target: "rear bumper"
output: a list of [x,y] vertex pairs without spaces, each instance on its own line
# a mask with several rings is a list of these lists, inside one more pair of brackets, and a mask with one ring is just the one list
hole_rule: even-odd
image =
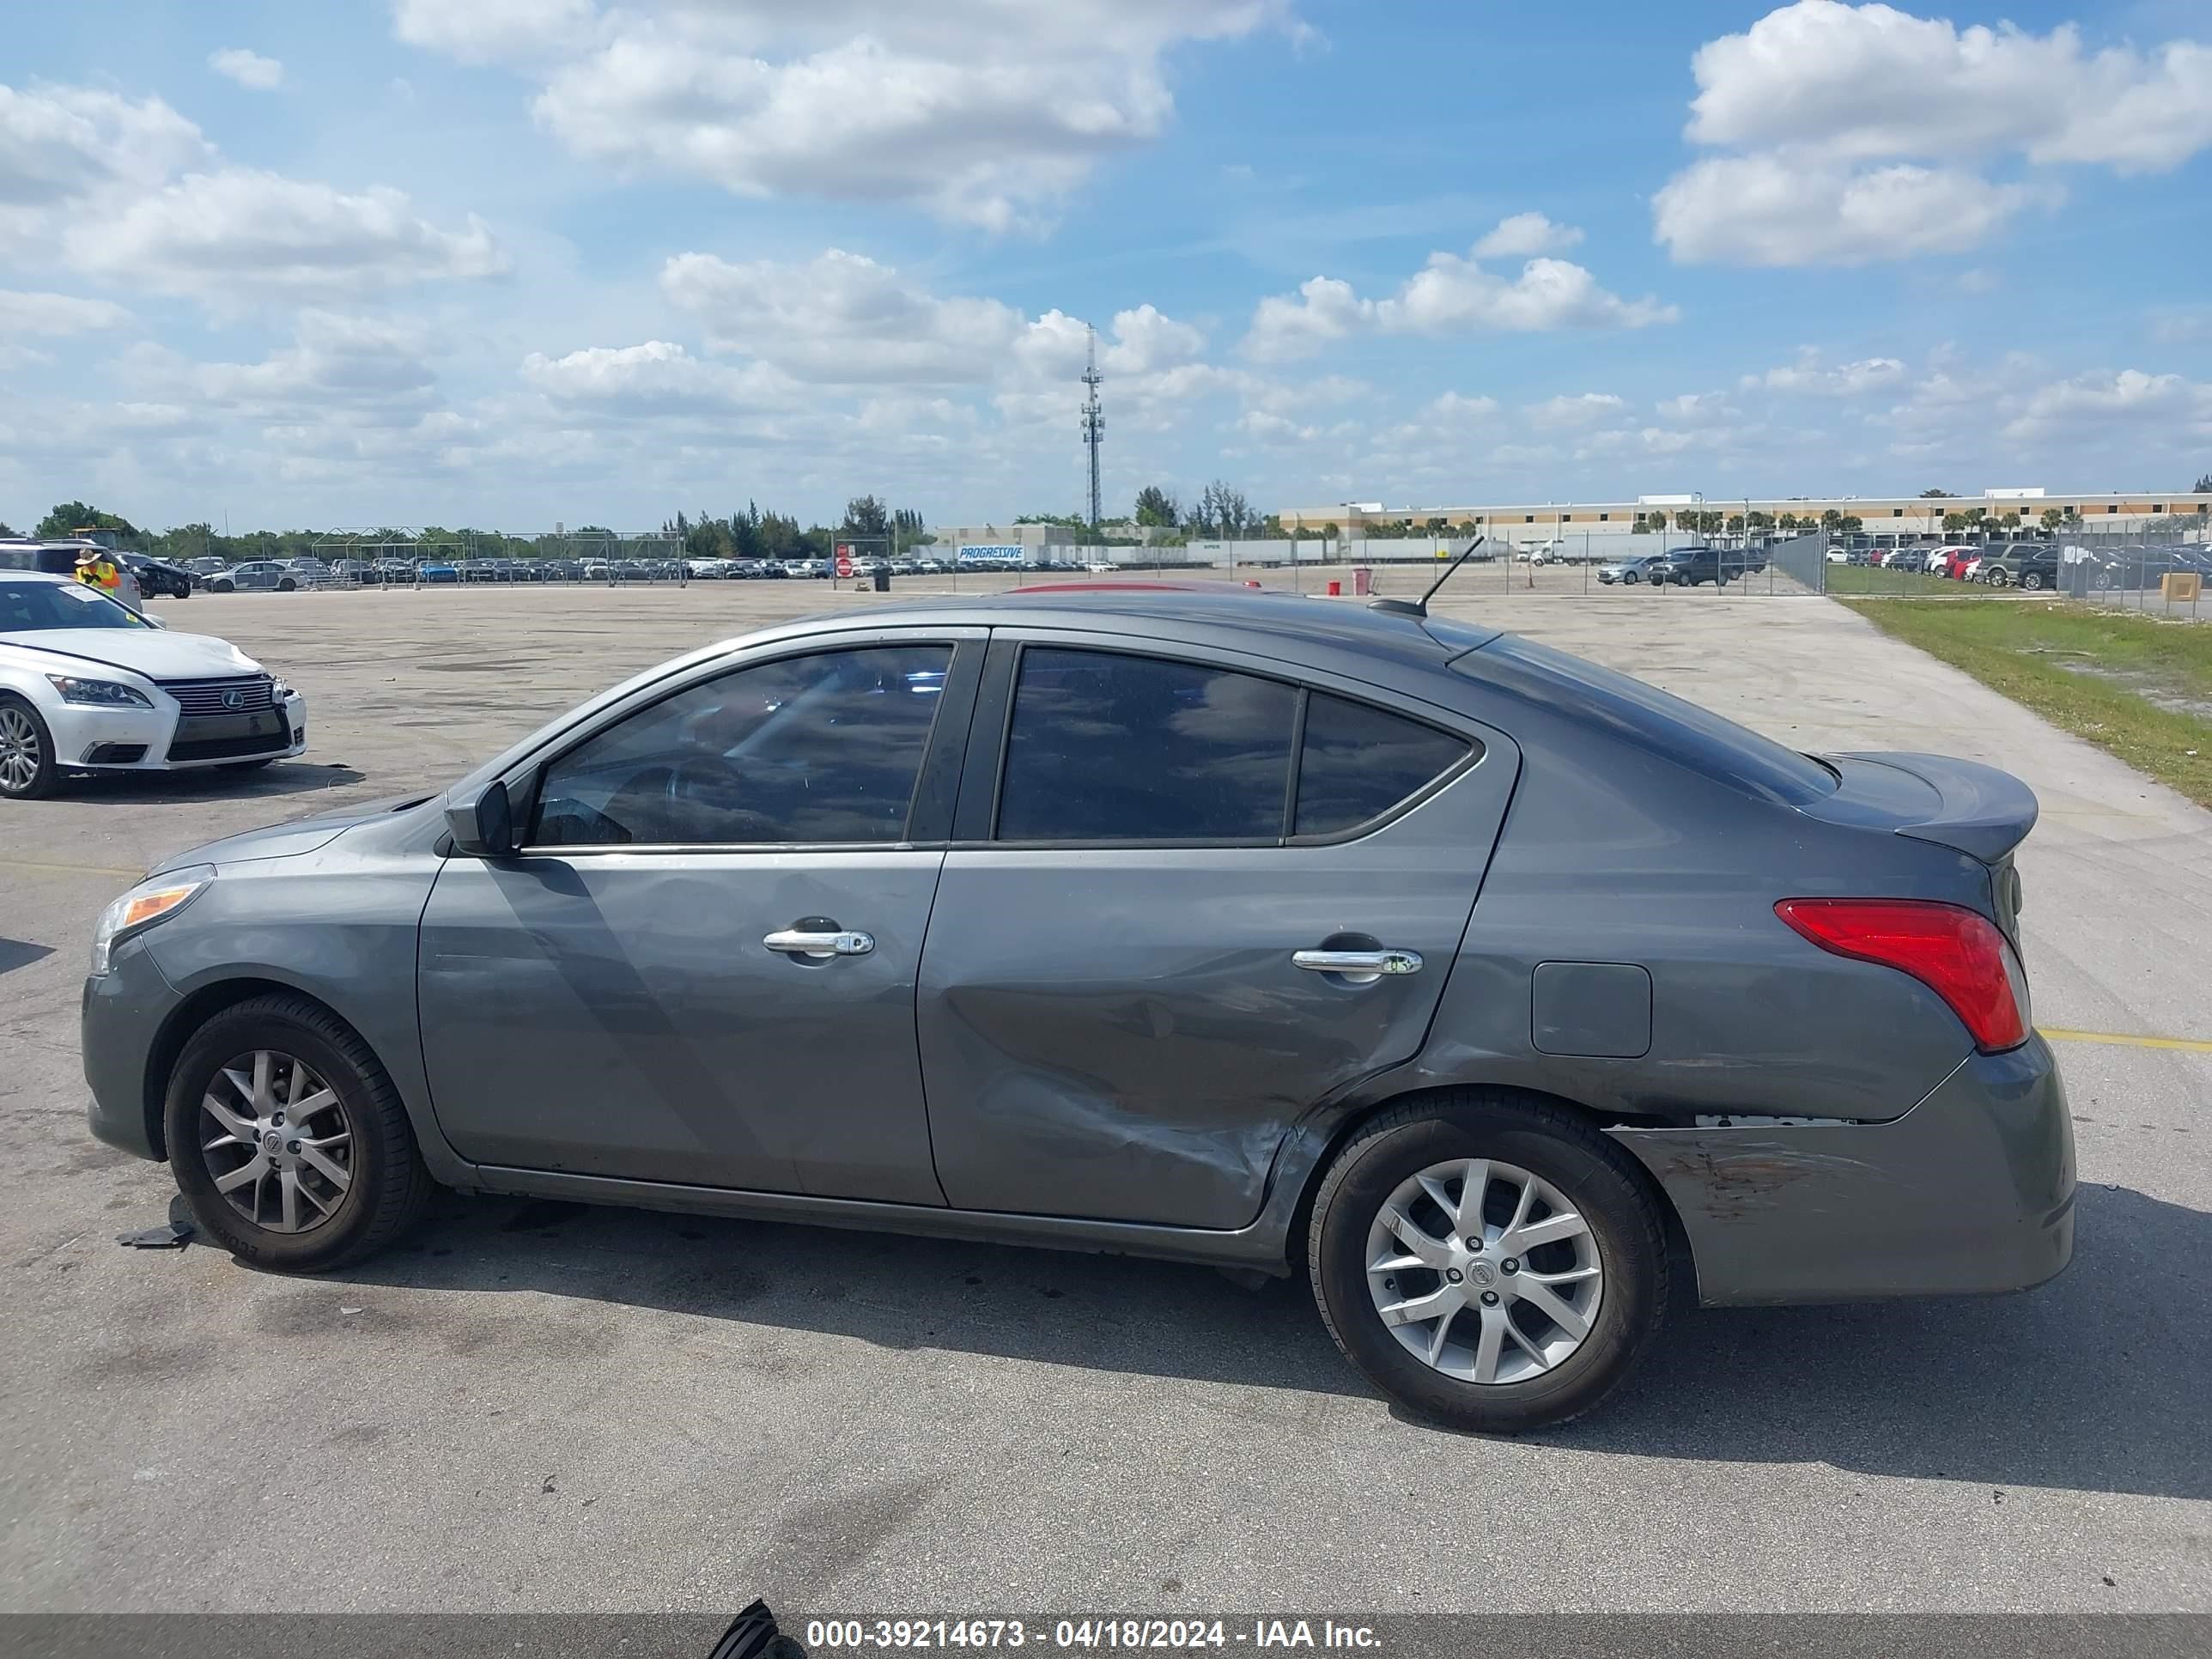
[[1774,1127],[1610,1131],[1658,1180],[1681,1219],[1694,1260],[1700,1300],[1709,1305],[1777,1304],[2014,1291],[2040,1284],[2063,1270],[2072,1256],[2075,1169],[2070,1121],[2063,1086],[2048,1048],[2039,1035],[2006,1054],[1971,1056],[1909,1113],[1889,1122]]

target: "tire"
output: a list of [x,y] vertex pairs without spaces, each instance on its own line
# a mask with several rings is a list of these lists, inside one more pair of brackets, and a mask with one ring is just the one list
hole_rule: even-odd
[[2022,590],[2032,592],[2042,590],[2045,584],[2045,578],[2039,571],[2031,570],[2022,573],[2018,584]]
[[[1324,1322],[1346,1357],[1385,1395],[1421,1416],[1461,1431],[1510,1434],[1555,1426],[1595,1407],[1618,1388],[1657,1337],[1668,1304],[1668,1254],[1657,1207],[1630,1158],[1570,1110],[1501,1091],[1468,1090],[1394,1109],[1362,1127],[1333,1162],[1316,1194],[1308,1235],[1309,1270]],[[1417,1301],[1449,1291],[1443,1272],[1462,1272],[1468,1291],[1490,1274],[1495,1311],[1470,1298],[1442,1319],[1443,1370],[1407,1345],[1437,1340],[1438,1321],[1386,1323],[1380,1309],[1389,1297]],[[1473,1161],[1486,1170],[1484,1254],[1469,1255],[1448,1211],[1422,1194],[1434,1190],[1463,1202],[1467,1183],[1423,1186],[1423,1175]],[[1561,1199],[1585,1224],[1577,1236],[1538,1244],[1524,1263],[1498,1251],[1499,1226],[1533,1207],[1521,1189],[1532,1184],[1550,1189],[1536,1224],[1555,1217]],[[1425,1238],[1423,1259],[1459,1265],[1425,1267],[1378,1219],[1391,1203]],[[1515,1285],[1543,1290],[1571,1318],[1590,1316],[1579,1340]],[[1399,1272],[1379,1279],[1370,1268],[1378,1248],[1401,1251]],[[1473,1381],[1493,1323],[1492,1382]],[[1542,1273],[1582,1274],[1572,1280],[1534,1279],[1540,1260]],[[1530,1345],[1552,1355],[1540,1364]]]
[[278,582],[276,592],[284,592],[295,591],[297,586],[296,581],[288,576]]
[[[283,1272],[323,1272],[367,1259],[395,1242],[420,1215],[433,1187],[396,1088],[368,1044],[328,1010],[293,994],[254,998],[217,1013],[188,1039],[171,1073],[165,1103],[165,1128],[173,1172],[198,1227],[251,1266]],[[227,1070],[257,1084],[256,1054],[273,1054],[260,1105],[232,1114],[237,1121],[279,1135],[270,1110],[289,1097],[290,1066],[305,1064],[308,1085],[319,1081],[336,1103],[287,1127],[311,1127],[325,1144],[320,1158],[346,1171],[347,1186],[337,1190],[313,1162],[287,1153],[300,1142],[281,1142],[276,1151],[305,1194],[292,1199],[295,1219],[311,1224],[285,1231],[281,1173],[269,1169],[270,1155],[242,1140],[221,1139],[231,1125],[210,1109],[210,1103],[247,1107],[256,1093],[225,1079]],[[264,1171],[234,1190],[252,1192],[252,1218],[216,1188],[218,1159],[225,1176],[259,1162]],[[340,1127],[349,1139],[341,1145],[328,1144]]]
[[52,794],[60,776],[51,732],[36,708],[27,701],[12,694],[0,694],[0,799],[35,800]]
[[234,580],[222,580],[209,584],[210,591],[218,593],[231,593],[236,592]]
[[1637,585],[1640,581],[1640,577],[1638,572],[1632,570],[1623,573],[1620,580],[1623,584],[1630,586]]

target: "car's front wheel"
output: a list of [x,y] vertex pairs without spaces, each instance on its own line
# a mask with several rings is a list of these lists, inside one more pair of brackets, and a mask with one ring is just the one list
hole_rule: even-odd
[[283,1271],[320,1272],[362,1260],[392,1243],[417,1217],[432,1186],[395,1085],[366,1042],[326,1009],[296,995],[276,994],[251,999],[218,1013],[188,1040],[172,1072],[166,1099],[165,1129],[172,1170],[201,1231],[252,1265]]
[[2022,589],[2032,592],[2040,590],[2045,585],[2045,578],[2039,571],[2029,570],[2021,574],[2019,584]]
[[1582,1120],[1551,1103],[1486,1091],[1395,1109],[1359,1131],[1331,1167],[1316,1197],[1309,1236],[1309,1267],[1323,1317],[1345,1354],[1383,1392],[1420,1414],[1466,1431],[1511,1433],[1553,1426],[1595,1407],[1619,1385],[1656,1336],[1667,1304],[1668,1253],[1658,1212],[1626,1155]]
[[32,705],[14,695],[0,695],[0,796],[20,799],[39,799],[52,793],[58,776],[52,737],[42,718]]

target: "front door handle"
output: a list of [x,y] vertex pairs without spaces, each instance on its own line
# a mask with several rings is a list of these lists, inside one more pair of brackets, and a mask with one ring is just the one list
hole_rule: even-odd
[[871,953],[876,946],[872,935],[864,932],[848,930],[817,932],[793,928],[769,933],[762,943],[769,951],[823,959],[839,957],[856,957]]
[[1355,950],[1300,950],[1292,954],[1293,965],[1302,969],[1355,976],[1376,976],[1408,975],[1419,972],[1424,966],[1423,958],[1414,951],[1400,949]]

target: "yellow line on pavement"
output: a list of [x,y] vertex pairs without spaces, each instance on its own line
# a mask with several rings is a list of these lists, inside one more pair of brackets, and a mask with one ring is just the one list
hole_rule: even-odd
[[2046,1040],[2205,1053],[2212,1053],[2212,1041],[2148,1036],[2041,1029],[2040,1033]]
[[31,870],[53,873],[118,878],[134,882],[141,878],[145,872],[142,870],[132,870],[93,866],[73,862],[50,862],[0,857],[0,868]]

